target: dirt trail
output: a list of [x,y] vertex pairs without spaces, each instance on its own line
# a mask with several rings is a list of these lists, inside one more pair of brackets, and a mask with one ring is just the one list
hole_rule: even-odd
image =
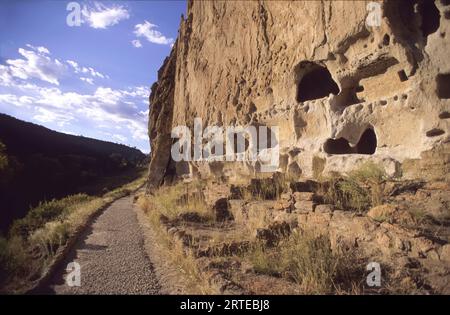
[[[73,249],[54,276],[49,286],[39,293],[54,294],[160,294],[160,288],[151,262],[144,248],[144,237],[133,207],[133,195],[119,199],[103,211],[83,234]],[[65,281],[67,264],[74,261],[81,266],[81,286],[68,286]]]

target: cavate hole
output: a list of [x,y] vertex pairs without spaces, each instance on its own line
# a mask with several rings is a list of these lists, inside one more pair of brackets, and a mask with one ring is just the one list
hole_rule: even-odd
[[383,100],[381,100],[380,103],[380,105],[384,106],[387,105],[387,101]]
[[433,0],[422,0],[418,6],[418,10],[422,17],[421,28],[423,36],[425,37],[437,31],[439,27],[440,21],[440,14]]
[[298,81],[297,90],[297,96],[296,98],[298,102],[303,102],[311,100],[319,99],[327,97],[331,94],[337,95],[339,92],[339,88],[337,84],[333,79],[330,73],[327,68],[310,62],[304,62],[299,65],[297,77],[301,79]]
[[383,38],[383,44],[384,46],[388,46],[390,43],[390,36],[387,34],[385,34]]
[[441,4],[445,6],[450,5],[450,0],[441,0]]
[[356,93],[359,93],[364,91],[364,87],[362,86],[357,86],[356,89]]
[[449,119],[450,117],[450,112],[446,111],[443,111],[445,112],[441,112],[439,115],[439,118],[442,119]]
[[446,11],[444,14],[445,19],[450,19],[450,11]]
[[329,154],[350,154],[354,153],[352,147],[350,146],[348,141],[344,138],[339,138],[337,139],[327,139],[324,145],[324,151]]
[[450,74],[439,74],[436,79],[437,87],[437,94],[439,98],[444,99],[449,99],[450,97]]
[[358,143],[355,147],[351,147],[348,141],[344,138],[332,139],[328,139],[325,143],[323,148],[326,153],[339,155],[340,154],[362,154],[371,155],[375,153],[377,145],[377,140],[376,135],[373,129],[369,128],[362,134]]
[[404,70],[402,70],[398,72],[398,75],[401,82],[404,82],[408,80],[408,78]]
[[370,155],[375,153],[377,145],[377,140],[376,135],[373,129],[367,129],[362,135],[357,145],[357,153],[360,154],[370,154]]
[[442,135],[445,133],[444,130],[438,128],[434,128],[426,132],[426,136],[429,137],[434,137]]

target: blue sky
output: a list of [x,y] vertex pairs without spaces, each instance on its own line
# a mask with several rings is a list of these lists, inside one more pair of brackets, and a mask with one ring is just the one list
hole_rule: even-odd
[[[148,98],[151,84],[157,79],[157,71],[170,51],[177,34],[181,16],[186,10],[186,1],[68,1],[0,0],[0,112],[62,132],[96,138],[134,146],[145,152],[149,152],[147,132]],[[69,2],[75,2],[74,6],[67,10]]]

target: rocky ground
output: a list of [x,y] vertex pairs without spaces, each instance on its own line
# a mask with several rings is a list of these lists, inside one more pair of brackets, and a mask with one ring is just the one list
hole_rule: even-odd
[[[100,214],[93,223],[80,238],[72,251],[62,264],[62,268],[58,271],[47,288],[43,289],[41,293],[52,294],[159,294],[160,287],[153,269],[152,263],[149,259],[144,248],[144,237],[133,208],[133,195],[118,200]],[[81,286],[69,287],[65,281],[67,264],[74,261],[81,265]]]
[[[252,192],[259,191],[253,187],[264,185],[271,186],[276,184],[270,179],[252,179],[250,185],[239,186],[222,183],[209,183],[198,191],[189,191],[194,196],[200,193],[215,217],[211,220],[193,211],[186,211],[172,218],[161,215],[160,222],[169,236],[183,245],[186,251],[193,253],[200,269],[222,293],[277,294],[330,293],[343,294],[433,294],[450,293],[449,197],[450,185],[445,182],[432,182],[388,180],[382,183],[382,199],[379,205],[364,211],[343,209],[325,199],[323,186],[314,181],[302,181],[291,183],[288,190],[273,196],[252,196]],[[344,277],[333,274],[340,271],[333,270],[332,288],[328,291],[315,291],[317,286],[305,288],[304,280],[305,272],[297,278],[292,273],[292,266],[277,269],[269,265],[283,258],[287,250],[299,250],[291,247],[302,243],[310,231],[316,240],[323,236],[333,256],[345,260]],[[369,273],[365,267],[371,262],[379,262],[382,272],[382,286],[374,288],[366,286],[366,278]],[[293,251],[288,255],[297,256],[304,260],[310,259],[308,268],[314,270],[314,264],[335,264],[323,257],[310,254],[306,257],[299,251]],[[255,258],[255,248],[262,244],[265,253]],[[312,251],[323,252],[323,248],[314,247]],[[180,197],[181,202],[190,198],[184,195]],[[345,255],[334,256],[339,252]]]
[[[378,205],[367,210],[343,209],[342,204],[331,202],[327,195],[331,188],[330,182],[320,182],[309,180],[291,181],[280,190],[276,189],[278,181],[274,176],[269,178],[252,178],[248,184],[233,185],[218,180],[201,183],[179,183],[174,186],[166,186],[149,197],[140,193],[139,206],[133,204],[139,196],[126,197],[117,201],[98,216],[90,228],[84,233],[51,282],[41,293],[64,294],[170,294],[196,293],[253,294],[385,294],[450,294],[450,278],[449,183],[441,181],[434,182],[386,180],[380,185],[382,198]],[[81,287],[68,287],[64,281],[66,265],[74,260],[81,265]],[[380,287],[369,287],[365,281],[368,274],[366,267],[371,262],[378,262],[381,267],[382,282]],[[156,213],[163,206],[175,212]],[[193,264],[186,264],[183,257],[191,257]],[[165,250],[167,239],[171,240],[170,250]],[[206,279],[207,285],[199,284],[199,278]],[[151,218],[157,213],[157,227]],[[150,201],[143,206],[141,199]],[[181,248],[180,253],[174,254],[177,248]],[[159,228],[164,234],[157,233]]]

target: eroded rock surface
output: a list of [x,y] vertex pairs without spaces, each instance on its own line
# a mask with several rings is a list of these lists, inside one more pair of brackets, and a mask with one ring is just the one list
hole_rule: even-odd
[[186,125],[192,128],[195,116],[203,119],[203,126],[254,125],[279,126],[280,162],[279,170],[295,177],[325,174],[335,171],[345,172],[370,159],[382,164],[390,175],[403,175],[407,177],[449,178],[449,97],[450,93],[449,22],[450,7],[446,1],[401,0],[380,0],[381,26],[368,26],[366,22],[369,12],[366,1],[231,1],[227,2],[205,1],[189,1],[186,18],[182,18],[177,41],[159,73],[159,79],[152,89],[150,113],[150,137],[152,145],[152,160],[150,166],[150,187],[161,183],[164,176],[182,175],[239,177],[243,174],[252,174],[258,169],[254,162],[230,163],[169,163],[170,129],[178,125]]

